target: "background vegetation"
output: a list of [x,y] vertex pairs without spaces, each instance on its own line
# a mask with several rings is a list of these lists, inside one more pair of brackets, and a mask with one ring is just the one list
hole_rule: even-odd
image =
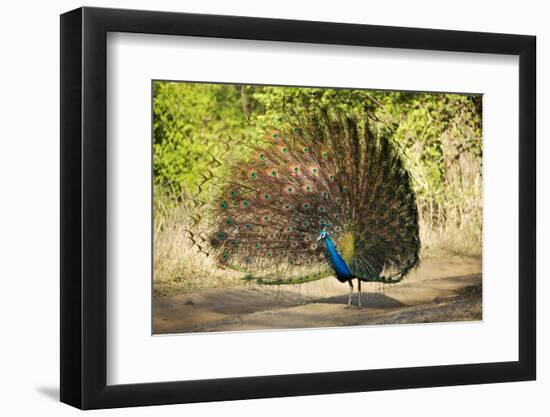
[[482,218],[482,96],[469,95],[275,87],[261,86],[157,82],[154,86],[153,127],[154,154],[155,290],[163,292],[167,289],[230,282],[232,278],[227,272],[219,271],[203,257],[190,256],[184,230],[189,225],[189,212],[185,197],[194,192],[201,180],[200,174],[229,137],[252,141],[274,128],[279,128],[289,114],[298,115],[320,105],[340,109],[348,113],[368,112],[370,118],[394,131],[393,141],[400,149],[413,178],[419,205],[422,250],[422,257],[459,256],[481,256]]

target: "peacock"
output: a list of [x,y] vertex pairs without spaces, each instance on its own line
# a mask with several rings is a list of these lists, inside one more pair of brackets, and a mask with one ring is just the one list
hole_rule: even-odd
[[[245,280],[264,285],[299,284],[329,277],[349,285],[348,307],[352,306],[353,280],[357,279],[358,305],[362,306],[361,282],[398,283],[419,263],[420,242],[417,203],[410,173],[405,167],[400,150],[392,141],[391,129],[373,126],[369,118],[320,110],[296,119],[244,145],[242,140],[225,143],[225,153],[237,146],[243,146],[243,151],[226,167],[223,158],[210,153],[212,165],[202,176],[199,194],[209,181],[214,197],[208,214],[204,214],[204,201],[197,195],[193,200],[203,213],[193,219],[203,224],[200,246],[191,231],[192,240],[206,256],[212,255],[220,267],[240,271]],[[217,175],[216,169],[225,169],[225,175]]]

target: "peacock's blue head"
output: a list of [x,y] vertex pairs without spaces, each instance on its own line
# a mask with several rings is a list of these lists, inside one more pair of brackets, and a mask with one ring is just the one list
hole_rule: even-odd
[[328,234],[324,228],[320,233],[317,239],[317,241],[323,240],[324,239],[328,237]]

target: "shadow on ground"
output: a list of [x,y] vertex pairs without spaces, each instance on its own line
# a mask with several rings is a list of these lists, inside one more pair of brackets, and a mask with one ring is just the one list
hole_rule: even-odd
[[[379,293],[362,293],[362,305],[371,307],[372,308],[393,308],[406,306],[402,302],[385,294]],[[348,295],[339,295],[320,299],[317,303],[340,304],[347,305],[349,297]],[[359,294],[352,294],[352,304],[357,306],[359,301]]]

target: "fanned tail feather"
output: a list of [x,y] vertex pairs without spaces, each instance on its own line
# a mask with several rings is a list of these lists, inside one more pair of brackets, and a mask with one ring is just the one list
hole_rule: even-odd
[[[420,247],[416,199],[409,174],[396,147],[391,144],[391,130],[372,126],[367,114],[362,120],[321,109],[317,112],[288,121],[287,125],[295,125],[294,129],[275,130],[252,145],[242,140],[224,142],[224,155],[232,146],[242,148],[241,159],[231,162],[231,167],[223,167],[224,158],[211,154],[212,160],[194,199],[195,206],[204,211],[203,187],[215,184],[217,192],[206,224],[198,214],[192,218],[203,226],[210,248],[220,265],[242,271],[247,280],[266,285],[278,285],[308,282],[332,275],[324,245],[316,242],[320,229],[326,228],[336,245],[340,249],[354,276],[366,282],[398,283],[418,264]],[[217,169],[227,168],[228,175],[217,175]]]

